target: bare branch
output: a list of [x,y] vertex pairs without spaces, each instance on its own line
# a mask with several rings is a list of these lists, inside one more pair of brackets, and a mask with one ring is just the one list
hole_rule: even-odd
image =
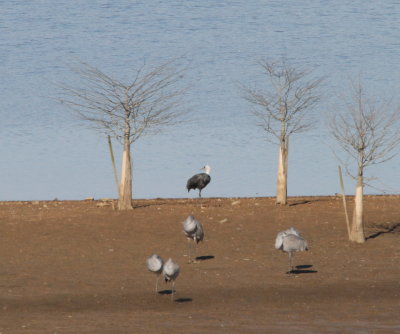
[[368,166],[385,162],[393,158],[397,152],[396,151],[400,138],[400,111],[397,109],[392,109],[391,104],[385,101],[381,103],[367,99],[362,84],[352,82],[351,87],[351,95],[345,98],[345,109],[331,114],[330,121],[330,130],[332,135],[347,155],[357,162],[359,169],[359,174],[363,175],[363,169]]
[[[128,134],[130,142],[134,142],[142,136],[159,132],[163,127],[178,123],[183,113],[181,109],[181,99],[186,90],[177,85],[183,76],[185,69],[175,66],[173,60],[148,70],[145,65],[138,69],[131,82],[124,83],[85,63],[72,69],[82,80],[82,87],[62,86],[64,97],[59,100],[84,120],[90,122],[91,126],[115,137],[120,141]],[[129,128],[129,134],[125,133]]]
[[321,98],[315,93],[322,81],[322,78],[306,81],[307,76],[311,73],[310,71],[300,70],[288,66],[284,60],[278,62],[271,62],[266,60],[262,60],[258,63],[264,71],[270,87],[270,91],[264,91],[254,88],[242,87],[244,99],[255,107],[249,112],[258,119],[257,124],[269,135],[279,140],[290,136],[291,134],[305,132],[314,127],[315,121],[310,113]]

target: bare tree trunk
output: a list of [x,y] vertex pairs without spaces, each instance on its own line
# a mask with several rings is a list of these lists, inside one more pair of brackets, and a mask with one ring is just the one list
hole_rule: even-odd
[[353,214],[353,218],[350,230],[349,240],[353,242],[362,243],[366,242],[363,223],[363,174],[364,168],[375,164],[382,163],[393,158],[395,154],[393,151],[400,142],[399,122],[400,118],[398,108],[394,108],[393,112],[388,109],[391,106],[386,101],[381,104],[376,104],[373,99],[368,99],[365,94],[361,82],[352,82],[352,94],[344,101],[347,106],[347,111],[336,111],[333,113],[329,123],[334,137],[338,142],[341,147],[349,156],[357,161],[357,167],[355,196],[355,200]]
[[131,159],[130,144],[129,133],[125,134],[124,141],[124,148],[122,160],[121,173],[121,177],[119,189],[118,210],[126,210],[133,209],[132,204],[132,170]]
[[[355,205],[353,213],[353,217],[351,233],[350,240],[359,243],[364,243],[365,239],[363,223],[363,169],[362,164],[360,161],[359,163],[356,188],[355,195]],[[363,153],[360,151],[360,157],[362,158]]]
[[108,140],[110,155],[112,163],[114,173],[116,184],[117,189],[117,193],[119,193],[119,186],[118,175],[116,167],[114,155],[112,145],[111,138],[109,134],[108,136]]
[[288,147],[286,139],[281,139],[279,154],[278,164],[277,187],[276,204],[280,204],[285,205],[287,204],[287,181],[288,159]]
[[343,204],[346,220],[346,224],[348,233],[348,237],[350,241],[351,236],[350,223],[348,215],[347,206],[346,200],[345,191],[343,180],[341,167],[339,165],[338,167],[339,175],[339,179],[342,192],[342,196]]

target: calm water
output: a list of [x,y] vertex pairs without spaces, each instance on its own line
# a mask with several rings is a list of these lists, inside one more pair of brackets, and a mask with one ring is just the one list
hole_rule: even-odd
[[[67,65],[82,61],[89,63],[117,78],[126,79],[145,61],[149,64],[162,62],[175,57],[182,57],[182,61],[190,67],[184,82],[191,88],[185,100],[194,122],[166,130],[162,135],[142,138],[133,148],[135,198],[186,197],[185,180],[206,163],[212,166],[212,182],[204,192],[204,196],[274,196],[277,159],[277,147],[268,143],[247,113],[249,106],[241,97],[240,85],[260,84],[263,78],[255,62],[264,56],[272,59],[287,58],[293,66],[311,66],[316,68],[315,75],[328,76],[322,88],[323,100],[315,111],[321,123],[315,130],[292,138],[289,162],[289,195],[308,195],[331,194],[339,191],[337,179],[337,161],[329,148],[330,142],[325,125],[325,113],[336,100],[338,95],[346,90],[348,78],[362,74],[366,89],[375,97],[396,97],[400,89],[400,1],[394,1],[230,1],[203,0],[199,1],[123,1],[0,1],[0,200],[39,199],[80,199],[88,196],[101,197],[115,197],[115,185],[106,138],[76,121],[54,98],[59,95],[58,84],[76,82]],[[379,176],[385,191],[400,192],[399,156],[390,162],[367,171],[368,175]],[[346,188],[352,193],[353,181],[346,178]],[[121,148],[115,143],[114,150],[120,155]],[[380,193],[374,189],[368,189],[373,193]]]

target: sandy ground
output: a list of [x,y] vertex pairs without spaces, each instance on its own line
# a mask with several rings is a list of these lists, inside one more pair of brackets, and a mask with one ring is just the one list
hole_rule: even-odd
[[[275,206],[272,198],[204,199],[202,208],[196,200],[178,199],[173,200],[163,199],[134,201],[135,209],[127,212],[114,211],[107,201],[0,202],[0,334],[37,333],[282,333],[400,333],[400,196],[371,196],[366,198],[365,211],[367,242],[361,245],[348,243],[341,198],[332,197],[291,198],[289,207]],[[182,268],[177,280],[175,301],[171,303],[170,286],[160,280],[160,294],[155,293],[155,275],[147,271],[145,260],[153,252],[165,258],[172,257]],[[288,275],[288,255],[274,249],[274,240],[277,232],[294,225],[309,242],[310,251],[296,254],[294,261],[298,267],[294,275]],[[197,264],[188,264],[187,241],[182,232],[182,221],[191,213],[203,223],[206,238],[197,248]],[[347,201],[352,209],[352,198]]]

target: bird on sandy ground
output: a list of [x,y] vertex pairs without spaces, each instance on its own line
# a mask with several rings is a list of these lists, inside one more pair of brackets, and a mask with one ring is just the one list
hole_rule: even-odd
[[180,269],[179,265],[170,258],[169,258],[167,262],[164,264],[162,272],[165,280],[165,282],[172,282],[171,299],[172,302],[174,300],[175,288],[175,281],[178,276],[180,272]]
[[204,188],[210,183],[211,179],[210,174],[211,170],[210,166],[206,165],[200,169],[204,171],[204,173],[201,173],[193,175],[192,177],[188,179],[186,187],[188,191],[188,192],[192,189],[198,189],[199,191],[199,198],[201,198],[201,192],[203,188]]
[[[197,244],[204,239],[204,230],[202,224],[196,219],[191,215],[189,215],[183,223],[183,231],[186,236],[188,240],[189,263],[194,262],[195,262],[196,258]],[[193,259],[195,260],[192,260],[192,253],[194,254]],[[194,245],[194,249],[193,251],[193,247]],[[193,239],[193,244],[192,242]]]
[[275,247],[276,249],[280,249],[281,245],[282,245],[282,241],[283,237],[287,235],[292,234],[299,236],[301,236],[299,230],[293,227],[290,227],[290,228],[284,231],[282,231],[278,232],[275,242]]
[[163,260],[160,256],[156,254],[153,254],[147,258],[147,266],[148,270],[156,274],[156,279],[155,290],[157,294],[158,292],[158,282],[161,274],[163,270],[164,261]]
[[289,274],[293,273],[292,257],[294,252],[303,251],[308,251],[308,244],[306,240],[301,236],[299,231],[296,228],[292,227],[284,231],[278,232],[275,242],[275,248],[283,251],[288,253],[289,257]]

